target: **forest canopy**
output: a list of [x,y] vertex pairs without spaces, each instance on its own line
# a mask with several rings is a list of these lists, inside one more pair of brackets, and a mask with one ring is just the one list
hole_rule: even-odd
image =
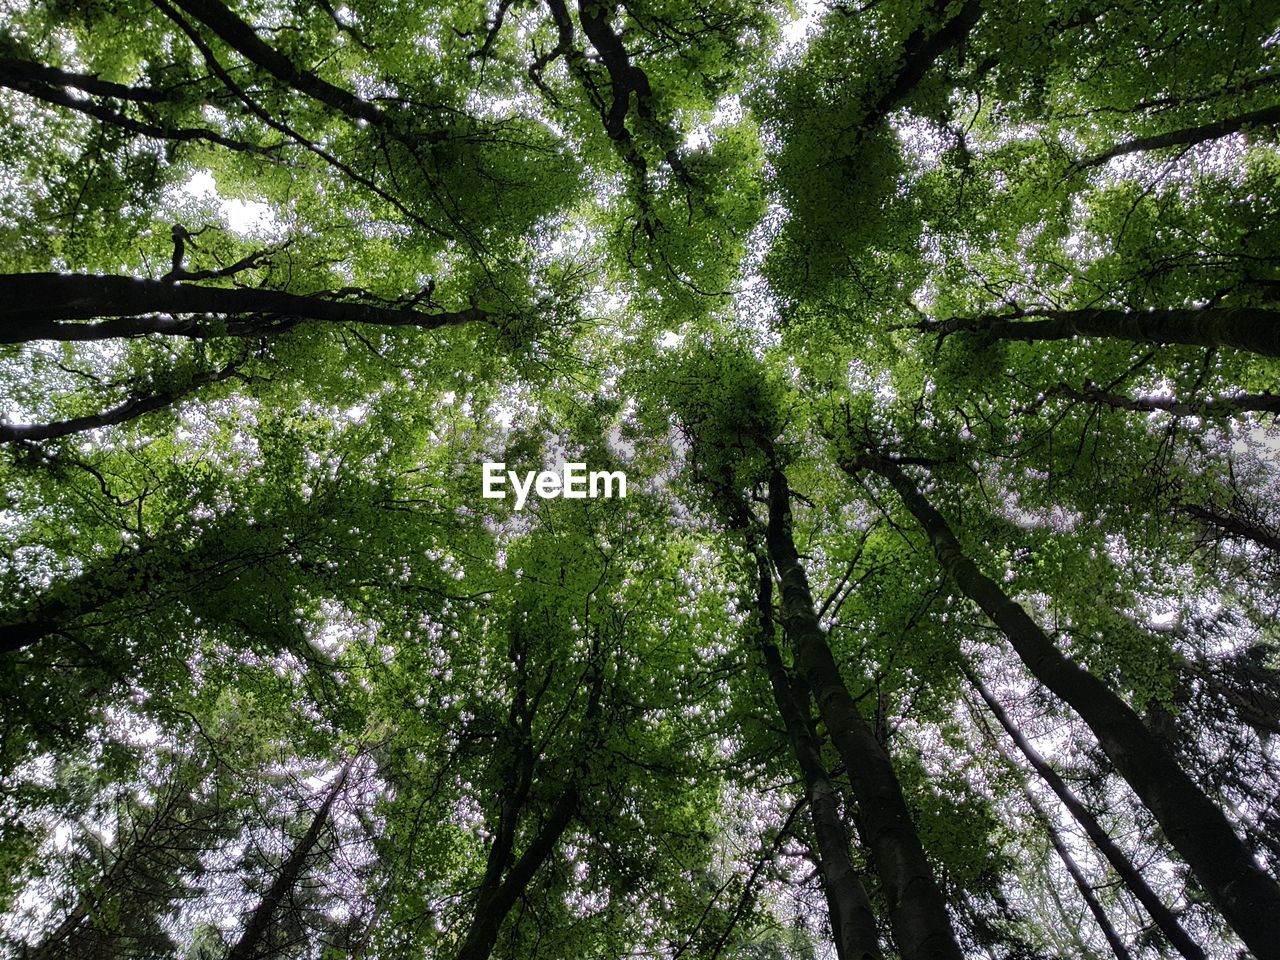
[[[693,0],[0,0],[0,958],[587,960],[1280,959],[1280,141],[1280,8],[1267,0]],[[487,464],[521,477],[574,465],[625,479],[625,496],[484,497]]]

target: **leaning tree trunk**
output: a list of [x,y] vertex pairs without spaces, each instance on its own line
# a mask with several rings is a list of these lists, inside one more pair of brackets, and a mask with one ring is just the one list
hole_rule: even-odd
[[808,713],[795,696],[778,649],[773,639],[772,598],[772,575],[763,557],[756,557],[759,575],[757,594],[760,633],[759,642],[777,707],[785,726],[792,750],[803,775],[807,800],[817,845],[818,863],[823,890],[828,903],[835,946],[840,960],[878,960],[882,955],[872,906],[851,858],[849,837],[841,817],[835,790],[823,761]]
[[472,921],[455,960],[487,960],[495,947],[502,924],[541,866],[550,858],[563,834],[572,821],[579,801],[579,792],[575,784],[571,784],[560,795],[541,829],[521,856],[496,886],[481,891]]
[[1031,791],[1018,765],[997,740],[993,732],[966,697],[965,702],[975,723],[979,728],[984,739],[993,751],[1004,760],[1019,782],[1024,798],[1068,872],[1108,943],[1117,960],[1131,960],[1131,955],[1123,939],[1119,935],[1095,893],[1095,889],[1089,882],[1067,847],[1050,815]]
[[965,553],[943,517],[894,462],[875,455],[866,464],[892,484],[927,535],[942,568],[1008,637],[1015,651],[1035,677],[1083,718],[1116,768],[1155,817],[1173,847],[1189,865],[1203,888],[1235,931],[1260,960],[1280,959],[1280,887],[1259,865],[1221,811],[1188,776],[1132,709],[1099,679],[1063,654],[1020,605],[1009,598]]
[[981,679],[966,666],[964,673],[1002,727],[1039,776],[1050,788],[1107,860],[1137,900],[1143,905],[1167,940],[1188,960],[1206,960],[1204,952],[1188,935],[1172,912],[1150,887],[1135,866],[1105,831],[1094,816],[1015,724]]
[[296,886],[310,857],[328,824],[333,805],[341,794],[356,759],[355,754],[345,762],[311,821],[304,835],[290,852],[248,919],[240,937],[227,954],[227,960],[251,960],[262,953],[268,935],[280,907]]
[[1111,921],[1084,873],[1073,858],[1047,813],[1030,792],[1024,786],[1024,796],[1036,817],[1040,822],[1060,860],[1062,861],[1090,912],[1093,916],[1117,960],[1132,960],[1132,956]]
[[300,295],[267,289],[206,286],[124,276],[46,273],[0,274],[0,343],[24,343],[40,339],[67,342],[92,341],[154,334],[197,339],[219,337],[262,338],[286,331],[302,321],[432,329],[488,320],[488,314],[477,308],[427,313],[405,307],[352,302],[316,295]]
[[1280,357],[1280,311],[1257,307],[1207,307],[1203,308],[1172,308],[1132,312],[1116,309],[1039,310],[1007,315],[986,315],[920,323],[921,331],[947,335],[958,332],[967,332],[997,340],[1051,341],[1088,337],[1106,338],[1153,344],[1177,344],[1241,349],[1265,356]]
[[844,761],[860,812],[860,827],[873,857],[890,910],[891,926],[903,960],[958,960],[962,957],[941,890],[925,855],[889,756],[859,712],[841,676],[818,617],[806,575],[795,546],[791,526],[790,493],[784,473],[775,468],[769,482],[769,514],[766,542],[780,581],[782,593],[782,621],[799,666],[814,695],[833,742]]

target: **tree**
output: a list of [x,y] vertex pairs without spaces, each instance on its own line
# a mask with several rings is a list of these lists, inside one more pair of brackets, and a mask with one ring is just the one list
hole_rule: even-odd
[[[1280,500],[1274,452],[1280,381],[1277,52],[1274,5],[911,0],[805,5],[759,0],[414,0],[307,4],[288,0],[37,0],[7,7],[0,39],[0,947],[4,956],[490,958],[565,956],[950,958],[1277,956],[1280,686],[1276,631]],[[486,463],[524,474],[574,464],[627,474],[626,498],[485,498]]]

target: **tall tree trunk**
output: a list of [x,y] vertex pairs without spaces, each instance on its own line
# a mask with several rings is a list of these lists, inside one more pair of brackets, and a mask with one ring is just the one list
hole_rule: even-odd
[[945,520],[895,463],[875,454],[864,462],[891,483],[926,533],[941,566],[967,596],[979,606],[1006,635],[1031,674],[1081,715],[1118,771],[1153,814],[1168,839],[1191,868],[1203,888],[1239,936],[1260,960],[1280,959],[1280,886],[1263,870],[1217,806],[1201,791],[1129,706],[1105,684],[1062,653],[1019,604],[1012,600],[968,558]]
[[966,665],[964,669],[969,680],[998,722],[1044,782],[1048,785],[1120,877],[1130,891],[1147,911],[1167,940],[1188,960],[1206,960],[1204,952],[1188,935],[1172,912],[1150,887],[1137,869],[1106,832],[1098,821],[1016,725],[980,678]]
[[227,954],[227,960],[250,960],[259,955],[281,905],[295,888],[311,855],[329,821],[332,807],[344,789],[357,755],[353,755],[343,765],[303,836],[290,852],[249,917],[240,937]]
[[[962,44],[981,16],[982,8],[980,0],[968,0],[957,9],[949,0],[935,0],[931,7],[924,11],[921,25],[906,38],[903,44],[902,55],[896,62],[896,70],[889,76],[880,96],[870,104],[862,124],[864,130],[874,129],[884,122],[890,112],[914,92],[939,59],[952,48]],[[947,12],[954,9],[953,15],[948,19]]]
[[1207,307],[1203,308],[1177,308],[1130,312],[1116,309],[1046,310],[1028,311],[1009,316],[991,315],[922,322],[921,331],[946,335],[957,332],[968,332],[998,340],[1052,341],[1085,337],[1110,338],[1150,344],[1176,344],[1234,348],[1280,358],[1280,311],[1256,307]]
[[572,821],[580,796],[576,784],[571,784],[559,796],[542,827],[521,856],[497,885],[482,890],[477,901],[472,921],[455,960],[487,960],[493,950],[503,923],[518,899],[543,864],[550,858],[563,834]]
[[824,894],[828,903],[835,946],[840,960],[878,960],[881,956],[875,918],[870,901],[852,861],[848,834],[841,818],[835,790],[822,759],[819,745],[808,714],[808,697],[801,703],[796,697],[774,639],[772,611],[772,575],[764,558],[757,556],[758,577],[757,604],[760,621],[759,643],[778,710],[783,720],[791,747],[803,775],[806,795],[817,845],[818,862]]
[[[282,333],[304,320],[434,329],[439,327],[485,321],[489,315],[474,306],[457,312],[427,313],[408,308],[337,300],[318,295],[307,296],[266,289],[204,286],[130,277],[48,273],[0,274],[0,343],[18,343],[44,339],[67,342],[90,341],[154,334],[193,338],[228,336],[257,338]],[[174,314],[204,318],[179,319]],[[92,324],[67,321],[98,320]]]
[[1052,846],[1069,873],[1088,908],[1093,915],[1117,960],[1131,960],[1131,955],[1124,941],[1118,934],[1088,880],[1065,844],[1051,816],[1031,791],[1019,766],[1006,750],[966,696],[965,702],[971,717],[980,730],[984,740],[995,753],[1002,758],[1018,779],[1024,798],[1044,830]]
[[945,904],[944,897],[925,855],[889,756],[861,715],[844,683],[816,613],[808,581],[795,545],[791,525],[790,493],[785,474],[775,468],[769,482],[769,514],[766,542],[781,584],[783,626],[795,652],[797,663],[811,688],[835,746],[845,763],[859,809],[859,820],[867,846],[872,853],[890,911],[891,925],[903,960],[958,960],[962,957]]

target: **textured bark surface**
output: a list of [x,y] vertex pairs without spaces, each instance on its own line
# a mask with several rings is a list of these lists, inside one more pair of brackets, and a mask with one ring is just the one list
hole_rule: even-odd
[[895,463],[876,456],[869,465],[892,484],[927,535],[942,568],[1007,636],[1019,657],[1038,680],[1081,715],[1116,768],[1155,817],[1169,841],[1193,871],[1202,887],[1235,931],[1260,960],[1280,959],[1280,885],[1262,869],[1221,811],[1190,778],[1143,723],[1136,713],[1100,680],[1065,656],[1022,608],[968,558],[946,521]]
[[[196,286],[122,276],[46,273],[0,275],[0,343],[18,343],[44,339],[69,342],[155,334],[195,338],[220,336],[259,337],[285,331],[303,320],[326,322],[433,328],[487,320],[487,314],[477,308],[435,313],[297,295],[274,290]],[[193,315],[193,319],[177,319],[173,314]],[[100,320],[96,324],[69,321]]]
[[878,960],[881,956],[875,918],[870,901],[852,861],[848,834],[841,816],[837,795],[821,756],[820,746],[809,717],[807,696],[803,703],[797,699],[779,651],[775,643],[772,615],[772,575],[762,558],[757,558],[759,572],[757,602],[761,623],[760,646],[776,704],[805,783],[805,792],[817,845],[821,881],[829,909],[835,946],[840,960]]
[[859,821],[889,905],[891,925],[903,960],[958,960],[962,957],[940,887],[925,856],[890,758],[860,713],[842,678],[817,615],[808,582],[791,531],[790,490],[783,472],[775,469],[769,483],[769,517],[766,541],[782,587],[781,619],[803,675],[810,686],[835,747],[845,762],[859,810]]
[[1234,348],[1274,357],[1280,356],[1280,316],[1277,311],[1260,308],[1178,308],[1130,312],[1114,309],[1068,310],[1036,310],[1009,316],[988,315],[923,323],[920,329],[945,335],[955,332],[974,332],[999,340],[1052,341],[1084,337],[1100,337],[1155,344],[1175,344]]

